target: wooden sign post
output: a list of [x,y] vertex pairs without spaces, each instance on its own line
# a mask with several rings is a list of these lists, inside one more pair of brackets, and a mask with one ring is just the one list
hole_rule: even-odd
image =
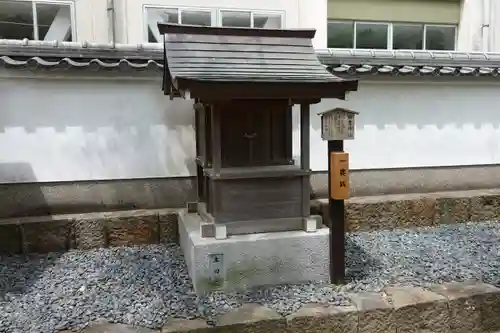
[[355,117],[358,113],[353,111],[338,108],[321,113],[322,133],[322,139],[328,141],[328,176],[329,198],[329,211],[331,220],[330,233],[330,279],[332,284],[341,284],[345,283],[345,207],[344,200],[349,198],[350,183],[349,180],[349,157],[348,153],[344,152],[344,140],[349,139],[354,139]]

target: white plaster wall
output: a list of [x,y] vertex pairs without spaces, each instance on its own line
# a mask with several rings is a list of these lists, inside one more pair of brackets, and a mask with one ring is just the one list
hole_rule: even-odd
[[[0,182],[59,181],[177,176],[186,176],[194,173],[192,160],[195,153],[192,104],[188,101],[177,100],[171,103],[161,92],[160,81],[109,81],[101,79],[90,80],[46,79],[11,79],[0,79],[0,152]],[[19,165],[27,166],[20,169]]]
[[[81,78],[40,79],[11,77],[0,81],[0,182],[61,181],[163,177],[174,177],[194,175],[194,158],[195,150],[191,102],[179,100],[171,101],[161,93],[159,80],[119,79],[95,78],[89,81]],[[327,170],[326,145],[320,138],[318,112],[337,106],[344,106],[359,111],[356,139],[346,143],[346,151],[350,152],[352,169],[358,169],[493,164],[500,163],[500,114],[497,109],[500,104],[500,84],[458,83],[378,83],[362,81],[358,92],[350,94],[348,101],[327,100],[312,107],[311,122],[311,166],[313,170]],[[298,150],[298,128],[294,139],[295,151]]]
[[[400,82],[386,83],[361,81],[359,91],[351,93],[347,101],[333,100],[326,100],[312,107],[311,122],[311,169],[316,170],[327,170],[327,148],[320,136],[320,120],[316,113],[339,106],[346,107],[360,112],[356,126],[356,138],[352,141],[346,141],[345,150],[350,153],[350,168],[355,169],[366,169],[494,164],[500,163],[500,114],[497,109],[500,102],[500,83],[481,84],[477,83],[404,83]],[[294,141],[294,152],[298,150],[297,132]]]

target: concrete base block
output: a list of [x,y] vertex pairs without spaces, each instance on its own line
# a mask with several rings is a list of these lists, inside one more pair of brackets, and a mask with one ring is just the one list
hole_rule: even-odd
[[289,283],[300,283],[312,281],[329,281],[329,229],[324,227],[312,233],[304,231],[296,231],[230,236],[226,239],[202,238],[200,232],[201,219],[199,215],[182,211],[179,215],[179,223],[180,245],[183,250],[187,266],[197,294],[220,289],[228,290],[240,289],[255,286]]

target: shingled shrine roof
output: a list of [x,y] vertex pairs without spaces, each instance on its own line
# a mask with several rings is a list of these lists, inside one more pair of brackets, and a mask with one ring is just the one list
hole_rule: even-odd
[[312,45],[315,30],[284,30],[214,27],[204,27],[159,23],[158,26],[161,33],[165,35],[165,55],[164,90],[166,95],[174,91],[188,91],[193,98],[227,98],[231,99],[244,98],[344,98],[347,91],[357,90],[357,80],[340,78],[330,73],[319,61]]

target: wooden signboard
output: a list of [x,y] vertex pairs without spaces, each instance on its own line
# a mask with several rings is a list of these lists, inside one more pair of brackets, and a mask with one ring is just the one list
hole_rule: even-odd
[[330,155],[331,171],[330,169],[331,174],[330,195],[331,199],[338,200],[344,200],[349,198],[349,157],[348,153],[342,152],[332,152]]

